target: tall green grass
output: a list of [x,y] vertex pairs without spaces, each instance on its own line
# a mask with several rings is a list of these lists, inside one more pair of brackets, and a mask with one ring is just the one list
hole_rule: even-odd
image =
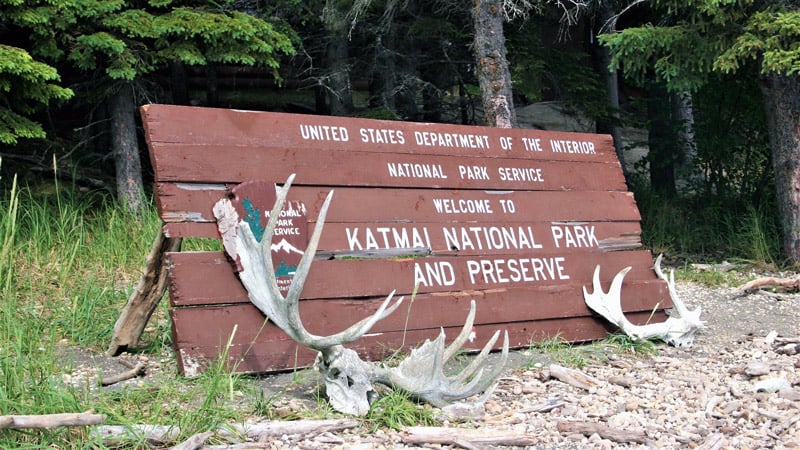
[[[233,390],[241,391],[240,380],[219,369],[192,380],[181,379],[177,374],[167,374],[168,381],[158,386],[138,389],[112,390],[88,386],[76,387],[63,381],[72,368],[64,348],[79,348],[102,353],[110,341],[114,324],[135,285],[161,223],[152,204],[139,216],[129,215],[107,194],[81,192],[70,185],[22,186],[15,179],[0,197],[0,380],[0,414],[46,414],[94,410],[108,415],[108,424],[146,423],[182,425],[183,433],[199,432],[205,426],[216,426],[255,407],[230,396]],[[80,428],[64,428],[50,431],[0,430],[0,448],[102,448],[102,443]],[[143,344],[158,357],[169,354],[169,324],[166,313],[167,302],[162,302],[149,324]],[[236,409],[228,405],[244,403]]]
[[776,265],[782,263],[779,225],[776,208],[770,204],[753,205],[744,199],[723,198],[710,195],[684,194],[672,197],[657,194],[645,189],[635,190],[635,196],[642,218],[642,238],[644,245],[655,253],[663,253],[688,259],[711,261],[733,260],[745,261],[759,265]]

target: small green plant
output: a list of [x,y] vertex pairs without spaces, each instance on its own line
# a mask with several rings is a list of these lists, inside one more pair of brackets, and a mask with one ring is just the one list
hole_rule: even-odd
[[438,422],[434,416],[433,410],[427,405],[422,405],[415,402],[410,398],[408,393],[400,390],[391,390],[380,397],[371,404],[370,410],[366,417],[366,422],[373,432],[381,427],[385,427],[396,430],[400,430],[404,427],[417,425],[422,426],[436,425]]
[[605,338],[597,343],[597,345],[609,347],[609,346],[617,350],[617,353],[626,353],[640,355],[654,356],[658,354],[658,348],[655,341],[647,339],[634,339],[625,334],[619,333],[615,333],[609,335]]
[[538,362],[534,360],[536,356],[541,355],[550,362],[555,362],[564,365],[581,368],[585,366],[588,362],[585,352],[579,347],[561,338],[560,334],[555,335],[529,344],[529,354],[531,359],[528,363],[529,366],[533,366]]

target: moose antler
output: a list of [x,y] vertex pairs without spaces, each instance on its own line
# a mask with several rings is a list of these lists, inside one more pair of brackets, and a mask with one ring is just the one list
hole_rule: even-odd
[[669,294],[674,306],[673,314],[665,322],[643,325],[635,325],[628,321],[621,308],[621,288],[624,277],[630,271],[631,267],[624,268],[614,277],[607,293],[602,290],[599,278],[600,265],[595,268],[593,279],[593,291],[591,295],[584,286],[583,291],[587,306],[621,329],[625,333],[634,339],[642,339],[657,338],[677,347],[688,347],[692,345],[697,332],[705,327],[705,322],[700,320],[701,306],[691,312],[678,296],[675,287],[674,270],[671,274],[669,279],[664,275],[660,267],[662,255],[658,255],[654,265],[654,270],[659,278],[667,282]]
[[332,199],[333,191],[328,194],[321,208],[315,228],[285,297],[281,294],[276,281],[270,246],[275,227],[295,175],[290,175],[283,188],[278,190],[276,202],[270,214],[267,227],[259,243],[246,222],[239,220],[236,210],[228,199],[218,200],[213,209],[226,252],[241,264],[240,279],[247,290],[251,302],[274,323],[297,342],[319,352],[315,366],[321,372],[329,400],[335,409],[348,414],[363,415],[367,413],[371,402],[377,395],[372,386],[374,382],[405,390],[413,396],[436,406],[443,406],[455,400],[469,397],[483,391],[493,383],[502,369],[508,353],[508,337],[506,332],[501,362],[485,377],[482,366],[499,335],[498,331],[473,362],[458,375],[452,377],[444,376],[443,365],[466,341],[471,331],[475,313],[474,299],[462,332],[450,346],[444,347],[444,330],[435,340],[426,342],[394,369],[363,362],[354,351],[342,346],[360,338],[377,322],[388,316],[400,306],[402,298],[391,304],[394,293],[389,294],[375,313],[343,331],[330,336],[317,336],[306,330],[300,317],[298,304],[302,290],[317,248],[328,209]]

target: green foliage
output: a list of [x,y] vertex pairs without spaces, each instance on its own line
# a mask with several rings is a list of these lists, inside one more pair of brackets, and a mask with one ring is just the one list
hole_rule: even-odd
[[393,390],[381,396],[374,402],[370,405],[370,409],[366,417],[367,422],[371,425],[373,432],[380,427],[386,427],[396,430],[400,430],[408,426],[432,426],[438,424],[433,412],[429,405],[421,405],[411,400],[408,394],[399,390]]
[[706,82],[708,74],[714,71],[729,73],[737,72],[750,61],[758,62],[762,73],[774,72],[786,74],[800,73],[800,12],[786,3],[778,1],[756,2],[751,0],[737,1],[700,0],[691,2],[661,0],[653,3],[653,14],[666,16],[665,23],[655,26],[651,24],[626,29],[618,33],[599,36],[600,41],[611,49],[612,66],[622,69],[628,77],[641,81],[652,73],[666,82],[671,91],[694,91]]
[[705,81],[706,74],[711,71],[714,59],[724,44],[719,40],[708,39],[702,34],[701,29],[693,24],[685,24],[670,26],[653,26],[648,24],[640,27],[626,29],[618,33],[601,35],[597,38],[611,50],[611,65],[622,70],[625,75],[643,85],[652,71],[674,91],[691,91],[702,85]]
[[654,356],[658,355],[658,347],[655,341],[647,339],[634,339],[625,334],[619,333],[615,333],[609,335],[595,345],[611,347],[618,353],[625,353],[637,355]]
[[55,100],[66,100],[72,96],[73,92],[56,84],[60,78],[55,68],[33,59],[31,55],[25,50],[0,43],[0,143],[7,144],[16,144],[20,138],[45,138],[45,132],[40,124],[29,118],[31,114]]
[[724,72],[735,72],[748,61],[760,60],[762,74],[772,72],[792,75],[800,72],[800,11],[794,10],[783,10],[776,7],[753,14],[744,27],[742,34],[738,36],[734,44],[717,58],[714,64],[715,69]]
[[587,70],[586,55],[581,52],[545,46],[540,38],[529,29],[538,26],[535,22],[528,22],[528,26],[517,30],[510,26],[507,32],[507,43],[511,72],[515,94],[524,96],[529,103],[540,101],[544,93],[556,98],[569,110],[579,111],[584,115],[594,119],[610,120],[612,115],[608,105],[608,96],[593,70]]

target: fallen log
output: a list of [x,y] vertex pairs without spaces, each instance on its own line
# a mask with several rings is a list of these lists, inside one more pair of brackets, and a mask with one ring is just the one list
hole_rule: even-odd
[[792,278],[761,277],[746,283],[736,288],[737,296],[742,296],[764,288],[778,288],[786,292],[796,292],[800,290],[800,276]]
[[480,447],[489,445],[508,446],[532,446],[535,442],[534,437],[527,433],[503,430],[432,427],[417,426],[405,428],[401,434],[401,439],[408,444],[432,444],[457,445],[466,448]]
[[559,421],[557,424],[558,431],[562,433],[579,433],[588,437],[594,434],[598,434],[602,438],[610,440],[619,443],[646,443],[647,437],[644,430],[628,430],[613,428],[601,423],[572,421]]
[[36,415],[10,415],[0,416],[0,429],[18,429],[25,428],[48,429],[65,426],[78,426],[97,425],[105,421],[106,416],[101,414],[94,414],[92,410],[80,413],[67,413]]

